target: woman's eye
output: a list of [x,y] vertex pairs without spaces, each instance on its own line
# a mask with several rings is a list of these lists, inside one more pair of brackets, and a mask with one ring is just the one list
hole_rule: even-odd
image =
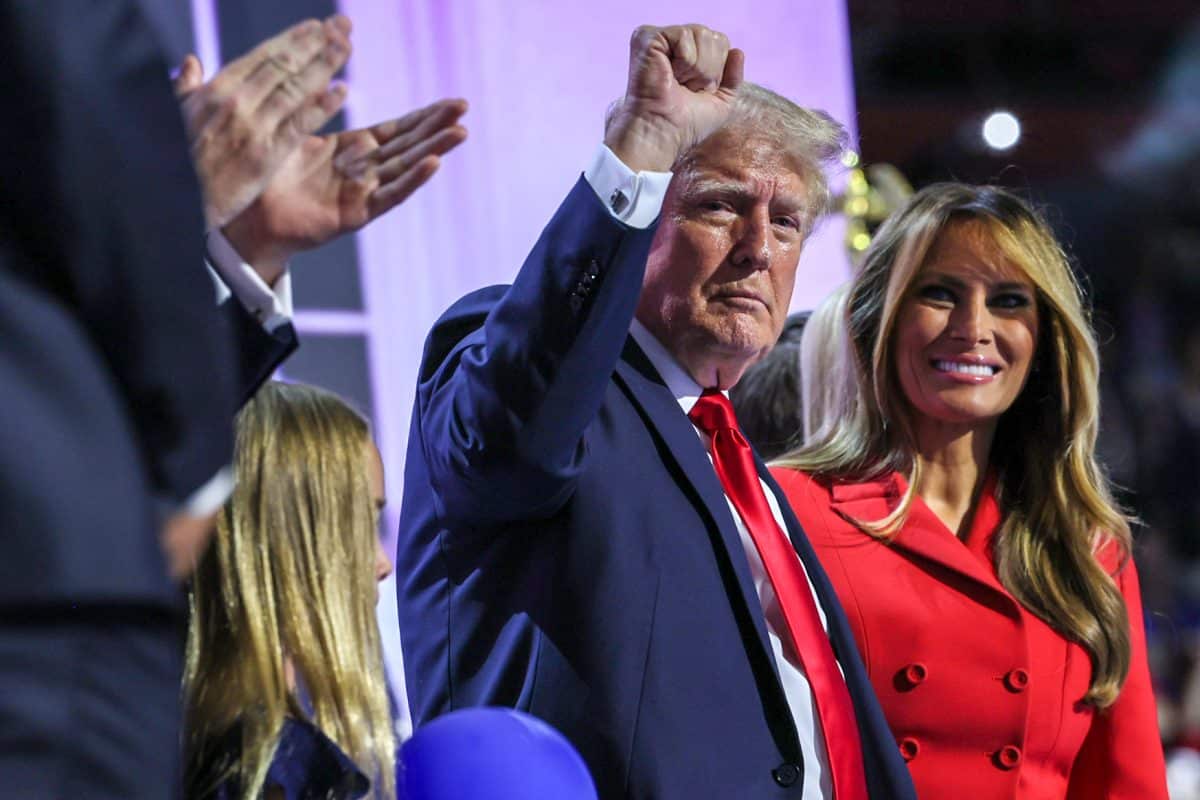
[[1031,299],[1026,295],[1022,293],[1013,292],[998,295],[992,300],[992,304],[998,308],[1007,309],[1013,309],[1026,307],[1031,304]]
[[953,303],[956,298],[952,291],[943,286],[935,285],[930,285],[920,289],[920,295],[922,298],[936,302],[947,303]]

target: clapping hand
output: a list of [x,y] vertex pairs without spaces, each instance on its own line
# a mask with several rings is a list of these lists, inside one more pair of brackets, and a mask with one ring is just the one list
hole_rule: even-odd
[[366,128],[323,136],[308,136],[283,163],[262,195],[223,230],[238,253],[270,284],[281,273],[289,257],[361,228],[406,199],[438,170],[441,156],[464,141],[468,132],[458,123],[468,106],[462,99],[443,99],[401,117]]
[[279,168],[307,137],[326,123],[340,109],[345,97],[345,87],[330,81],[350,55],[350,20],[336,15],[324,21],[309,20],[293,26],[221,69],[207,84],[203,79],[203,67],[195,55],[188,55],[180,66],[175,86],[192,150],[193,160],[204,191],[206,221],[210,230],[226,225],[260,196]]

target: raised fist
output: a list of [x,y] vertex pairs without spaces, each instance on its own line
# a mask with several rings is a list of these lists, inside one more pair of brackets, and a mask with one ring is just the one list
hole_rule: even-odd
[[730,113],[735,92],[742,80],[745,55],[739,50],[730,48],[728,38],[724,34],[700,25],[659,27],[641,26],[631,38],[629,75],[626,94],[609,118],[604,141],[622,161],[633,170],[669,171],[676,159],[721,125]]

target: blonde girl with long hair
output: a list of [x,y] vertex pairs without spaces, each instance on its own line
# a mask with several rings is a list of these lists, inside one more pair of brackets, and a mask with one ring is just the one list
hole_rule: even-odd
[[383,502],[382,466],[365,420],[336,396],[312,387],[271,382],[263,386],[238,416],[235,459],[236,489],[219,516],[215,540],[198,565],[192,586],[185,680],[187,797],[239,800],[305,797],[394,797],[396,749],[375,612],[378,582],[392,569],[378,540],[378,515]]
[[772,469],[817,551],[846,610],[877,694],[922,800],[1101,800],[1166,800],[1165,774],[1147,662],[1137,573],[1130,558],[1130,528],[1096,459],[1099,358],[1082,291],[1045,221],[1025,202],[1002,189],[943,183],[920,191],[882,227],[850,289],[842,319],[854,389],[830,393],[826,426]]

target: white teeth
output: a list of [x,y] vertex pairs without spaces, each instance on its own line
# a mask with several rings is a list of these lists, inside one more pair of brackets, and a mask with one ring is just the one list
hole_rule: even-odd
[[984,377],[991,376],[996,373],[996,368],[991,366],[979,364],[970,364],[958,362],[935,360],[934,363],[935,368],[944,372],[951,372]]

